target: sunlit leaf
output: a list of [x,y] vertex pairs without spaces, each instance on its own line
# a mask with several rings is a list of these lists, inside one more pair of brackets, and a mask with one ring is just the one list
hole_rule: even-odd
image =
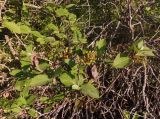
[[20,91],[20,95],[24,97],[28,97],[29,93],[29,86],[28,84],[27,86],[25,81],[25,86],[21,92]]
[[75,81],[71,78],[69,74],[65,73],[64,73],[59,77],[61,82],[62,83],[66,86],[71,86],[75,84]]
[[133,117],[131,118],[134,119],[139,119],[141,117],[136,113],[138,112],[134,113]]
[[66,34],[60,33],[56,34],[56,36],[60,37],[58,38],[66,39],[67,38]]
[[19,69],[15,69],[11,71],[10,74],[11,75],[15,76],[17,74],[21,72],[21,70]]
[[156,55],[154,55],[152,50],[142,50],[138,51],[136,55],[139,56],[144,56],[142,57],[146,56],[149,56],[154,57]]
[[64,16],[68,16],[69,14],[68,10],[64,8],[60,8],[55,11],[56,13],[59,17]]
[[53,97],[54,101],[58,101],[63,99],[64,97],[64,93],[62,92],[58,94]]
[[94,84],[88,83],[87,83],[81,86],[81,92],[85,95],[87,95],[93,98],[99,98],[99,91],[92,85]]
[[30,85],[31,87],[35,86],[39,86],[44,85],[50,82],[52,80],[50,79],[49,79],[47,75],[43,74],[39,74],[41,75],[38,75],[30,79],[31,81],[30,80]]
[[79,75],[78,78],[77,84],[80,86],[84,83],[85,79],[83,75]]
[[25,58],[21,58],[20,62],[22,67],[26,66],[31,64],[31,60],[30,57],[23,57]]
[[32,31],[31,33],[33,33],[31,34],[39,38],[44,38],[44,37],[40,32],[36,31]]
[[18,106],[26,105],[27,103],[25,98],[23,97],[19,97],[16,101]]
[[47,63],[41,63],[40,65],[39,63],[39,68],[44,71],[45,70],[51,66]]
[[40,99],[40,102],[45,103],[47,101],[48,101],[49,98],[47,97],[40,97],[39,101]]
[[51,23],[47,25],[45,29],[48,30],[58,31],[58,27],[55,25]]
[[104,39],[102,39],[96,42],[96,46],[98,49],[102,49],[102,48],[106,47],[106,40]]
[[144,47],[144,41],[140,39],[140,40],[137,41],[137,48],[140,49],[143,47]]
[[37,117],[38,115],[38,113],[35,109],[31,108],[28,110],[28,114],[32,117]]
[[45,44],[45,39],[40,37],[39,37],[35,40],[41,44]]
[[7,28],[11,31],[15,33],[21,34],[21,31],[20,26],[13,22],[5,21],[3,22],[3,26]]
[[138,39],[140,40],[136,40],[131,47],[131,49],[135,51],[136,52],[140,50],[140,49],[144,47],[144,40],[142,39]]
[[29,34],[31,31],[30,27],[29,27],[25,25],[20,25],[20,27],[21,33],[25,34]]
[[15,88],[17,91],[21,91],[24,84],[24,81],[16,81]]
[[130,119],[130,113],[127,111],[123,111],[124,117],[126,119]]
[[27,101],[27,105],[31,105],[33,103],[37,96],[33,95],[31,95],[27,98],[26,103]]
[[70,12],[69,17],[70,22],[74,23],[77,19],[76,15],[75,14],[71,14]]
[[11,106],[11,111],[15,113],[17,113],[21,112],[21,108],[17,105],[15,104]]
[[128,65],[130,64],[131,60],[128,56],[125,56],[121,54],[118,54],[114,60],[112,66],[116,68],[123,68]]
[[65,6],[67,7],[65,8],[70,8],[76,5],[74,4],[70,4]]
[[76,90],[80,90],[80,87],[78,85],[74,84],[73,86],[72,84],[72,89]]

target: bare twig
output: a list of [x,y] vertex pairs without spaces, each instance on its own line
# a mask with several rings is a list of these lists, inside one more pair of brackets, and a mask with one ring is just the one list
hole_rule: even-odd
[[148,97],[146,95],[145,90],[146,92],[147,80],[148,76],[147,75],[147,69],[145,61],[143,62],[144,68],[144,81],[142,90],[143,98],[146,108],[147,111],[149,111],[147,112],[151,114],[149,110]]
[[119,20],[113,34],[110,39],[109,46],[111,47],[112,40],[114,39],[115,35],[116,35],[121,23]]
[[134,26],[132,24],[132,17],[131,4],[131,0],[127,0],[128,10],[128,16],[129,14],[128,18],[129,18],[128,24],[130,28],[132,36],[132,39],[134,39],[134,27],[133,29]]
[[159,31],[160,27],[160,24],[157,29],[155,34],[151,37],[150,41],[154,39],[158,34],[159,32],[160,34],[160,29]]
[[15,59],[19,60],[18,55],[18,54],[14,48],[13,47],[11,40],[8,35],[5,35],[5,38],[10,50],[12,54]]
[[91,24],[91,10],[89,2],[89,0],[87,0],[88,10],[88,26],[92,25]]
[[95,44],[96,40],[98,40],[102,35],[105,30],[106,32],[106,28],[111,24],[116,21],[112,21],[110,22],[104,27],[99,35],[86,47],[88,48]]

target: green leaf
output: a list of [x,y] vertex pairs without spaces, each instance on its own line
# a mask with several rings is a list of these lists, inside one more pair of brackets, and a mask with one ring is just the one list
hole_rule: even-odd
[[31,53],[33,51],[33,47],[35,47],[31,44],[26,46],[26,51],[27,53]]
[[56,68],[53,74],[55,77],[59,77],[62,73],[63,72],[63,68],[62,67],[58,67],[57,70]]
[[17,113],[21,112],[21,108],[19,106],[15,105],[11,107],[11,111],[15,113]]
[[68,10],[63,8],[60,8],[55,11],[56,13],[59,17],[64,16],[68,16],[69,14]]
[[48,42],[55,42],[56,41],[54,37],[47,37],[44,39]]
[[146,11],[150,11],[151,9],[151,7],[145,7]]
[[31,87],[44,85],[50,82],[52,80],[50,79],[49,79],[47,75],[43,74],[39,74],[41,75],[38,75],[30,79],[31,81],[30,80],[30,85]]
[[45,40],[46,43],[50,43],[51,44],[56,42],[55,38],[53,37],[46,37]]
[[21,72],[21,70],[17,69],[15,69],[11,71],[10,74],[11,75],[15,76],[17,74]]
[[36,31],[32,31],[31,33],[33,33],[31,34],[39,38],[44,38],[44,37],[40,32]]
[[13,22],[5,21],[3,22],[3,26],[7,28],[11,31],[15,33],[21,34],[21,31],[20,26]]
[[29,27],[25,25],[20,25],[20,27],[21,33],[25,34],[29,34],[31,31],[30,27]]
[[62,39],[66,39],[67,38],[66,34],[62,33],[59,33],[55,35]]
[[59,31],[57,26],[51,23],[47,25],[45,29],[47,30],[51,30],[59,32],[57,31]]
[[141,40],[141,39],[137,41],[137,48],[140,49],[144,46],[144,40]]
[[62,92],[58,94],[53,97],[52,100],[53,102],[57,102],[63,100],[65,98],[64,93],[63,94]]
[[55,42],[51,43],[52,46],[56,46],[60,44],[60,41],[53,41]]
[[70,8],[76,5],[74,4],[70,4],[66,6],[66,8]]
[[[24,48],[26,48],[26,50],[22,50],[21,53],[20,51],[21,61],[24,57],[26,61],[27,58],[27,61],[30,61],[30,54],[32,53],[33,49],[33,45],[28,45]],[[23,57],[23,58],[22,59],[22,57]]]
[[131,118],[134,119],[139,119],[141,117],[136,113],[138,112],[134,113],[133,117]]
[[47,12],[51,13],[55,11],[55,4],[54,4],[51,2],[47,2],[47,5],[45,5],[47,10],[49,10]]
[[23,97],[19,97],[16,101],[18,106],[26,105],[27,103],[25,98]]
[[77,20],[77,18],[75,14],[70,13],[69,16],[69,21],[73,23]]
[[97,51],[97,55],[98,57],[102,57],[103,53],[104,54],[106,47],[106,40],[104,39],[102,39],[96,42]]
[[98,49],[102,49],[102,48],[106,47],[106,40],[104,39],[102,39],[96,42],[96,46]]
[[87,43],[87,39],[85,38],[81,38],[80,41],[80,43],[84,43],[83,44]]
[[39,99],[41,103],[44,103],[48,101],[50,99],[47,97],[40,97],[40,99]]
[[25,58],[21,58],[20,62],[22,67],[26,66],[31,64],[31,60],[30,57],[23,57]]
[[39,37],[35,40],[41,44],[45,44],[45,39],[40,37]]
[[29,115],[32,117],[37,117],[38,115],[37,111],[35,109],[31,108],[28,110]]
[[154,50],[151,49],[147,47],[142,47],[137,53],[136,55],[139,56],[155,56],[153,52]]
[[119,53],[114,60],[112,66],[115,68],[123,68],[128,65],[130,65],[128,64],[132,61],[131,60],[128,56],[125,56]]
[[52,105],[51,106],[47,106],[44,110],[44,113],[50,112],[52,109],[53,108]]
[[71,74],[73,75],[77,75],[78,73],[78,65],[76,65],[72,67],[71,70]]
[[26,82],[25,82],[25,86],[22,91],[21,93],[20,91],[20,95],[24,97],[28,97],[29,93],[29,85],[26,84]]
[[144,40],[142,39],[138,39],[140,40],[136,40],[131,47],[131,49],[135,51],[136,52],[137,52],[142,48],[144,47]]
[[24,81],[16,81],[15,88],[17,91],[22,91],[22,87],[24,86]]
[[75,30],[75,35],[78,41],[79,40],[80,41],[82,37],[82,33],[78,30],[76,32]]
[[72,84],[72,89],[76,90],[80,90],[80,87],[78,85],[74,84],[73,86]]
[[31,95],[27,98],[26,103],[27,101],[27,105],[31,105],[33,103],[36,98],[36,96],[35,95]]
[[130,119],[130,113],[127,111],[123,111],[123,113],[125,117],[123,118],[127,119]]
[[45,70],[51,66],[47,63],[41,63],[40,65],[39,63],[39,68],[44,71]]
[[79,75],[79,77],[77,83],[80,87],[84,82],[84,80],[85,80],[83,75]]
[[64,73],[59,77],[61,82],[61,83],[65,85],[66,86],[71,86],[75,84],[75,81],[71,78],[69,74],[65,73]]
[[93,98],[99,98],[99,92],[91,83],[87,83],[81,86],[81,92],[85,95],[87,95]]

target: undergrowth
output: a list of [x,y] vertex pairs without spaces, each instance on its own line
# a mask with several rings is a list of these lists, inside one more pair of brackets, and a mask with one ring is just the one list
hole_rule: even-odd
[[160,36],[159,32],[160,14],[160,3],[158,1],[147,1],[149,0],[139,1],[135,0],[117,1],[102,0],[98,1],[94,0],[83,1],[41,1],[11,0],[9,1],[5,0],[1,5],[0,60],[0,118],[61,118],[70,119],[74,118],[85,119],[95,118],[99,119],[103,118],[110,119],[123,119],[160,118],[160,70]]

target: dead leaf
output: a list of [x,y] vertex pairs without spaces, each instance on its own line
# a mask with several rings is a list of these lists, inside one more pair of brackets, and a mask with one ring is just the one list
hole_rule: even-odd
[[94,66],[91,68],[91,73],[94,80],[97,80],[99,76],[99,73],[98,73],[96,65],[92,65]]
[[43,72],[39,67],[39,63],[38,54],[34,52],[33,52],[31,56],[31,62],[32,66],[38,70],[38,71]]

